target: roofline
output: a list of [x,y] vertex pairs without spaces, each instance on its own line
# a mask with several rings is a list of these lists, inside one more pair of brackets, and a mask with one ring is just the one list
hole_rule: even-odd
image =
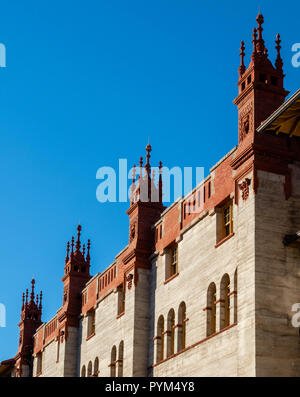
[[300,97],[300,89],[299,89],[287,100],[273,113],[257,128],[257,132],[262,132],[279,116],[297,99]]

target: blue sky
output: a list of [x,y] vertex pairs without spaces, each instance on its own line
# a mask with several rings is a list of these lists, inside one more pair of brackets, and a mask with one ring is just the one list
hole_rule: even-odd
[[127,203],[99,203],[96,199],[96,170],[102,166],[118,167],[118,158],[127,158],[129,166],[138,162],[139,156],[143,155],[149,137],[153,149],[151,163],[156,166],[161,159],[167,167],[204,166],[206,171],[237,144],[237,113],[232,101],[237,94],[240,40],[246,43],[247,64],[252,47],[251,36],[259,6],[265,16],[264,35],[271,59],[275,58],[275,34],[280,32],[282,39],[286,89],[292,92],[299,88],[300,68],[291,67],[292,45],[300,41],[299,24],[300,4],[296,1],[275,2],[271,1],[250,2],[230,1],[201,2],[196,0],[143,0],[32,1],[2,2],[0,13],[0,42],[5,44],[7,52],[7,68],[0,68],[0,156],[1,189],[0,262],[0,300],[7,308],[7,327],[0,329],[0,360],[11,358],[17,351],[21,296],[34,274],[38,289],[44,292],[43,321],[49,320],[60,306],[62,299],[62,281],[66,242],[75,232],[79,220],[83,228],[83,239],[91,238],[92,274],[102,271],[128,242]]

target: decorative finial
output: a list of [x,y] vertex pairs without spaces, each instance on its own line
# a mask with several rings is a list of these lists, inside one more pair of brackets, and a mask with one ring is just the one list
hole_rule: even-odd
[[90,245],[91,247],[90,239],[88,239],[87,248],[87,253],[86,260],[89,264],[90,262]]
[[25,303],[27,306],[28,300],[28,289],[26,289],[26,296],[25,294],[26,298]]
[[146,157],[146,163],[145,168],[148,175],[150,175],[151,168],[149,160],[151,156],[150,157],[151,150],[152,152],[152,148],[149,142],[146,147],[147,154]]
[[67,254],[65,259],[65,263],[67,263],[69,260],[70,244],[68,240],[67,245]]
[[135,185],[136,171],[136,165],[133,165],[132,174],[132,184]]
[[34,302],[34,296],[35,298],[34,293],[34,289],[35,281],[33,278],[31,281],[32,286],[31,289],[30,301],[33,302]]
[[161,160],[159,163],[159,202],[163,203],[162,202],[162,165],[163,167]]
[[142,178],[143,176],[143,158],[141,155],[139,163],[140,171],[139,178]]
[[258,26],[257,30],[258,32],[257,48],[257,52],[260,54],[264,54],[265,52],[265,48],[264,41],[262,35],[263,28],[262,27],[263,22],[264,24],[264,19],[263,15],[259,13],[259,14],[256,19]]
[[245,72],[246,68],[245,67],[244,60],[245,54],[244,50],[245,52],[245,45],[244,41],[241,41],[240,53],[241,59],[241,64],[239,70],[240,76],[242,76]]
[[40,293],[39,309],[41,312],[42,308],[42,290]]
[[77,228],[77,239],[75,249],[77,250],[74,252],[79,252],[80,250],[81,245],[80,238],[80,233],[82,229],[81,225],[78,225]]
[[72,236],[71,243],[71,257],[73,255],[74,249],[74,236]]
[[276,39],[275,44],[276,42],[277,58],[275,64],[277,70],[282,71],[283,65],[283,61],[281,57],[280,51],[282,47],[281,48],[280,42],[281,44],[280,34],[278,33],[276,37]]
[[25,305],[24,307],[25,299],[25,294],[23,291],[22,298],[22,309],[21,309],[23,312]]
[[257,42],[257,30],[255,27],[253,30],[253,36],[252,34],[253,40],[253,53],[256,53],[257,49],[256,50]]
[[82,253],[84,257],[85,255],[85,244],[83,244]]
[[136,165],[133,165],[132,174],[132,178],[131,193],[131,204],[133,201],[133,195],[136,188],[135,180],[136,178]]

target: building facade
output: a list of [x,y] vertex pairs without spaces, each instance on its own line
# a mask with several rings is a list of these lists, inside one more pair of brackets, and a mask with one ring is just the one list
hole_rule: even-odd
[[283,64],[280,53],[280,35],[276,37],[277,57],[274,66],[269,59],[262,32],[263,17],[260,13],[257,18],[258,27],[253,30],[253,50],[248,68],[244,65],[245,45],[241,44],[241,64],[239,68],[238,95],[234,102],[238,110],[238,145],[214,166],[205,180],[186,196],[180,198],[167,209],[163,204],[162,164],[159,165],[159,181],[156,187],[151,172],[150,158],[151,146],[147,145],[146,164],[140,159],[138,178],[134,171],[130,204],[127,214],[129,218],[129,242],[105,271],[92,277],[90,273],[90,240],[86,246],[81,242],[81,225],[77,229],[77,238],[68,243],[64,267],[62,305],[50,321],[41,323],[41,296],[35,297],[33,280],[31,295],[23,295],[18,355],[1,363],[0,375],[61,377],[72,376],[117,376],[300,376],[300,343],[299,330],[292,325],[293,305],[300,300],[300,269],[299,265],[300,221],[300,89],[286,101],[288,93],[284,88]]

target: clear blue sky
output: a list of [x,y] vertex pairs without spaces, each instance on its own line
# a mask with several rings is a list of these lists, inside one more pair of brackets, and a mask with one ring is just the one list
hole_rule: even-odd
[[291,44],[300,42],[299,21],[299,1],[278,2],[261,0],[257,2],[226,1],[202,2],[195,0],[148,0],[26,1],[2,2],[0,12],[0,40],[7,48],[7,68],[0,68],[0,133],[1,213],[0,236],[0,302],[7,306],[7,328],[0,328],[0,361],[14,356],[17,350],[21,296],[34,274],[38,289],[44,292],[43,321],[49,320],[60,306],[62,299],[62,281],[66,242],[75,232],[79,219],[83,227],[83,238],[92,240],[92,274],[102,271],[128,242],[127,203],[101,204],[96,200],[96,170],[103,165],[117,167],[119,158],[127,158],[131,166],[143,153],[149,137],[153,148],[152,165],[161,160],[168,166],[204,166],[206,171],[237,143],[237,113],[232,101],[237,94],[240,40],[246,41],[247,64],[252,47],[251,36],[259,6],[265,17],[264,36],[272,61],[275,55],[275,33],[280,32],[282,37],[286,89],[294,92],[299,86],[300,69],[291,66]]

